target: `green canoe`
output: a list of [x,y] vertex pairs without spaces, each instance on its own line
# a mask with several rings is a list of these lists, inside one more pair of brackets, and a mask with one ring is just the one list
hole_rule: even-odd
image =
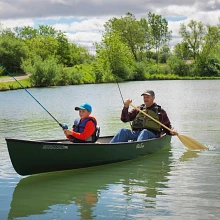
[[[66,213],[64,219],[74,219],[74,213],[71,213],[69,205],[72,206],[76,206],[79,219],[94,219],[97,213],[95,208],[96,204],[100,202],[101,195],[114,195],[113,191],[117,185],[121,189],[121,194],[126,197],[133,198],[137,193],[138,188],[138,195],[146,201],[153,207],[157,205],[156,197],[161,194],[161,188],[166,188],[169,180],[172,158],[172,151],[170,151],[170,144],[156,153],[149,156],[126,162],[110,164],[108,166],[96,167],[92,167],[85,169],[71,170],[60,172],[54,172],[43,174],[27,176],[26,178],[21,178],[14,190],[11,203],[10,204],[10,210],[8,215],[8,219],[47,219],[48,214],[53,212],[53,206],[56,210],[60,207],[65,207],[69,212]],[[183,153],[191,153],[196,151],[187,151]],[[68,218],[68,213],[70,214],[72,218]]]
[[67,140],[41,140],[35,141],[6,138],[7,146],[12,164],[16,172],[21,175],[28,175],[49,172],[82,168],[113,163],[118,162],[135,159],[153,153],[170,144],[171,136],[167,135],[164,135],[159,138],[157,138],[139,142],[127,142],[110,144],[109,142],[112,138],[112,136],[102,137],[99,138],[98,143],[73,143]]

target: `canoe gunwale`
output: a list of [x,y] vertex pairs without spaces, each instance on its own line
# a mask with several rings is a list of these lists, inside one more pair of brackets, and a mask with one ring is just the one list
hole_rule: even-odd
[[[41,144],[44,143],[57,144],[64,145],[62,144],[69,145],[95,145],[99,144],[110,145],[122,145],[127,144],[142,143],[151,142],[155,140],[158,140],[168,135],[164,134],[162,136],[158,138],[154,138],[146,140],[140,141],[120,142],[114,143],[99,143],[99,141],[98,141],[94,143],[76,143],[72,142],[67,139],[48,140],[29,140],[23,139],[9,138],[5,138],[6,142],[9,141],[23,142],[28,143],[37,143]],[[109,139],[113,138],[113,136],[103,136],[98,139]]]

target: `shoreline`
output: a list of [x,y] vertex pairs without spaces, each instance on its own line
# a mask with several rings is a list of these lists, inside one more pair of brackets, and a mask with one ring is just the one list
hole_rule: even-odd
[[[9,82],[16,81],[11,77],[8,77],[4,78],[0,78],[0,83]],[[18,80],[20,80],[29,78],[29,75],[24,75],[20,76],[13,76]]]

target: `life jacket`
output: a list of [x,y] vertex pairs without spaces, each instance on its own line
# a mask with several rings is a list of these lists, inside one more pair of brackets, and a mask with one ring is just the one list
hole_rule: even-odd
[[93,136],[88,137],[86,140],[82,140],[75,138],[74,138],[73,142],[83,143],[86,142],[93,143],[97,141],[99,137],[100,132],[100,128],[97,124],[97,122],[95,118],[91,116],[88,117],[84,120],[83,121],[79,118],[75,119],[73,127],[73,129],[75,132],[82,133],[84,131],[86,124],[88,121],[92,121],[94,123],[95,127],[95,132],[91,135]]
[[[147,129],[152,132],[156,134],[159,134],[161,130],[161,125],[155,122],[151,119],[143,114],[144,113],[139,112],[135,118],[132,123],[132,129],[135,130],[140,130]],[[143,103],[140,107],[141,110],[145,112],[150,116],[156,120],[159,121],[159,117],[161,109],[161,106],[160,106],[155,103],[150,108],[146,108],[146,107]]]

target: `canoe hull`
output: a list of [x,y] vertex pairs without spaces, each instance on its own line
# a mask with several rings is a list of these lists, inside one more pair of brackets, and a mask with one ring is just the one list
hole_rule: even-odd
[[99,144],[72,143],[66,140],[33,141],[13,139],[6,139],[8,149],[12,164],[17,173],[21,175],[29,175],[33,174],[57,171],[65,170],[82,168],[118,162],[129,160],[145,156],[145,155],[153,153],[170,144],[171,136],[166,135],[159,138],[138,142],[132,142],[109,144],[109,140],[113,137],[99,137]]

